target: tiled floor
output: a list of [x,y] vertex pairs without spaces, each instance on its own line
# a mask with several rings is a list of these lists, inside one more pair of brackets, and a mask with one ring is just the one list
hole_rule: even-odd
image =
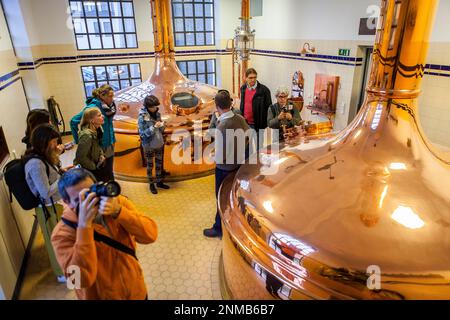
[[[155,243],[148,245],[139,245],[137,254],[143,268],[150,299],[221,299],[218,270],[221,247],[221,241],[217,239],[209,239],[204,237],[202,233],[203,228],[210,227],[213,222],[215,211],[214,182],[214,175],[203,178],[173,183],[170,190],[163,190],[157,195],[153,195],[149,192],[147,183],[120,182],[124,194],[130,198],[142,212],[146,213],[157,222],[159,229],[159,237]],[[65,284],[58,284],[50,268],[40,231],[33,246],[22,290],[19,299],[75,299],[74,293],[66,288]]]

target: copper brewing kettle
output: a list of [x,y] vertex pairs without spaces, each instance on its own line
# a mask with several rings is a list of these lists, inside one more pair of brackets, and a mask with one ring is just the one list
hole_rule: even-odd
[[276,175],[261,175],[261,165],[244,165],[233,180],[223,184],[220,196],[220,207],[225,229],[223,255],[224,277],[229,293],[236,299],[265,299],[275,297],[285,299],[450,299],[450,193],[447,189],[450,182],[450,161],[428,141],[421,130],[417,105],[428,47],[428,42],[438,0],[383,0],[375,44],[372,69],[365,102],[358,115],[348,127],[335,136],[281,148],[276,161],[279,166]]

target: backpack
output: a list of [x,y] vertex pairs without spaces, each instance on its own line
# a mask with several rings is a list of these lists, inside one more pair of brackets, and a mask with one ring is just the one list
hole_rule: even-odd
[[38,158],[45,164],[46,168],[47,176],[49,176],[49,166],[46,161],[39,156],[35,155],[21,159],[16,159],[12,160],[6,164],[3,170],[5,181],[8,186],[10,193],[10,202],[12,202],[12,196],[13,194],[17,201],[24,210],[29,210],[37,207],[41,204],[44,202],[39,197],[33,194],[27,183],[25,175],[25,166],[28,161],[34,158]]

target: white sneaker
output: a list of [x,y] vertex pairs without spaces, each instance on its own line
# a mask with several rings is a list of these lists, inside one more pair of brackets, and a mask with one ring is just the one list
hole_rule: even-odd
[[66,283],[66,279],[64,275],[59,275],[61,276],[57,276],[57,282],[62,283]]

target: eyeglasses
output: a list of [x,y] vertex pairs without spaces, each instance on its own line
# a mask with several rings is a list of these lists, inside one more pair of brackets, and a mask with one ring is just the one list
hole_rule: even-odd
[[288,96],[286,95],[278,95],[277,98],[284,99],[288,98]]

